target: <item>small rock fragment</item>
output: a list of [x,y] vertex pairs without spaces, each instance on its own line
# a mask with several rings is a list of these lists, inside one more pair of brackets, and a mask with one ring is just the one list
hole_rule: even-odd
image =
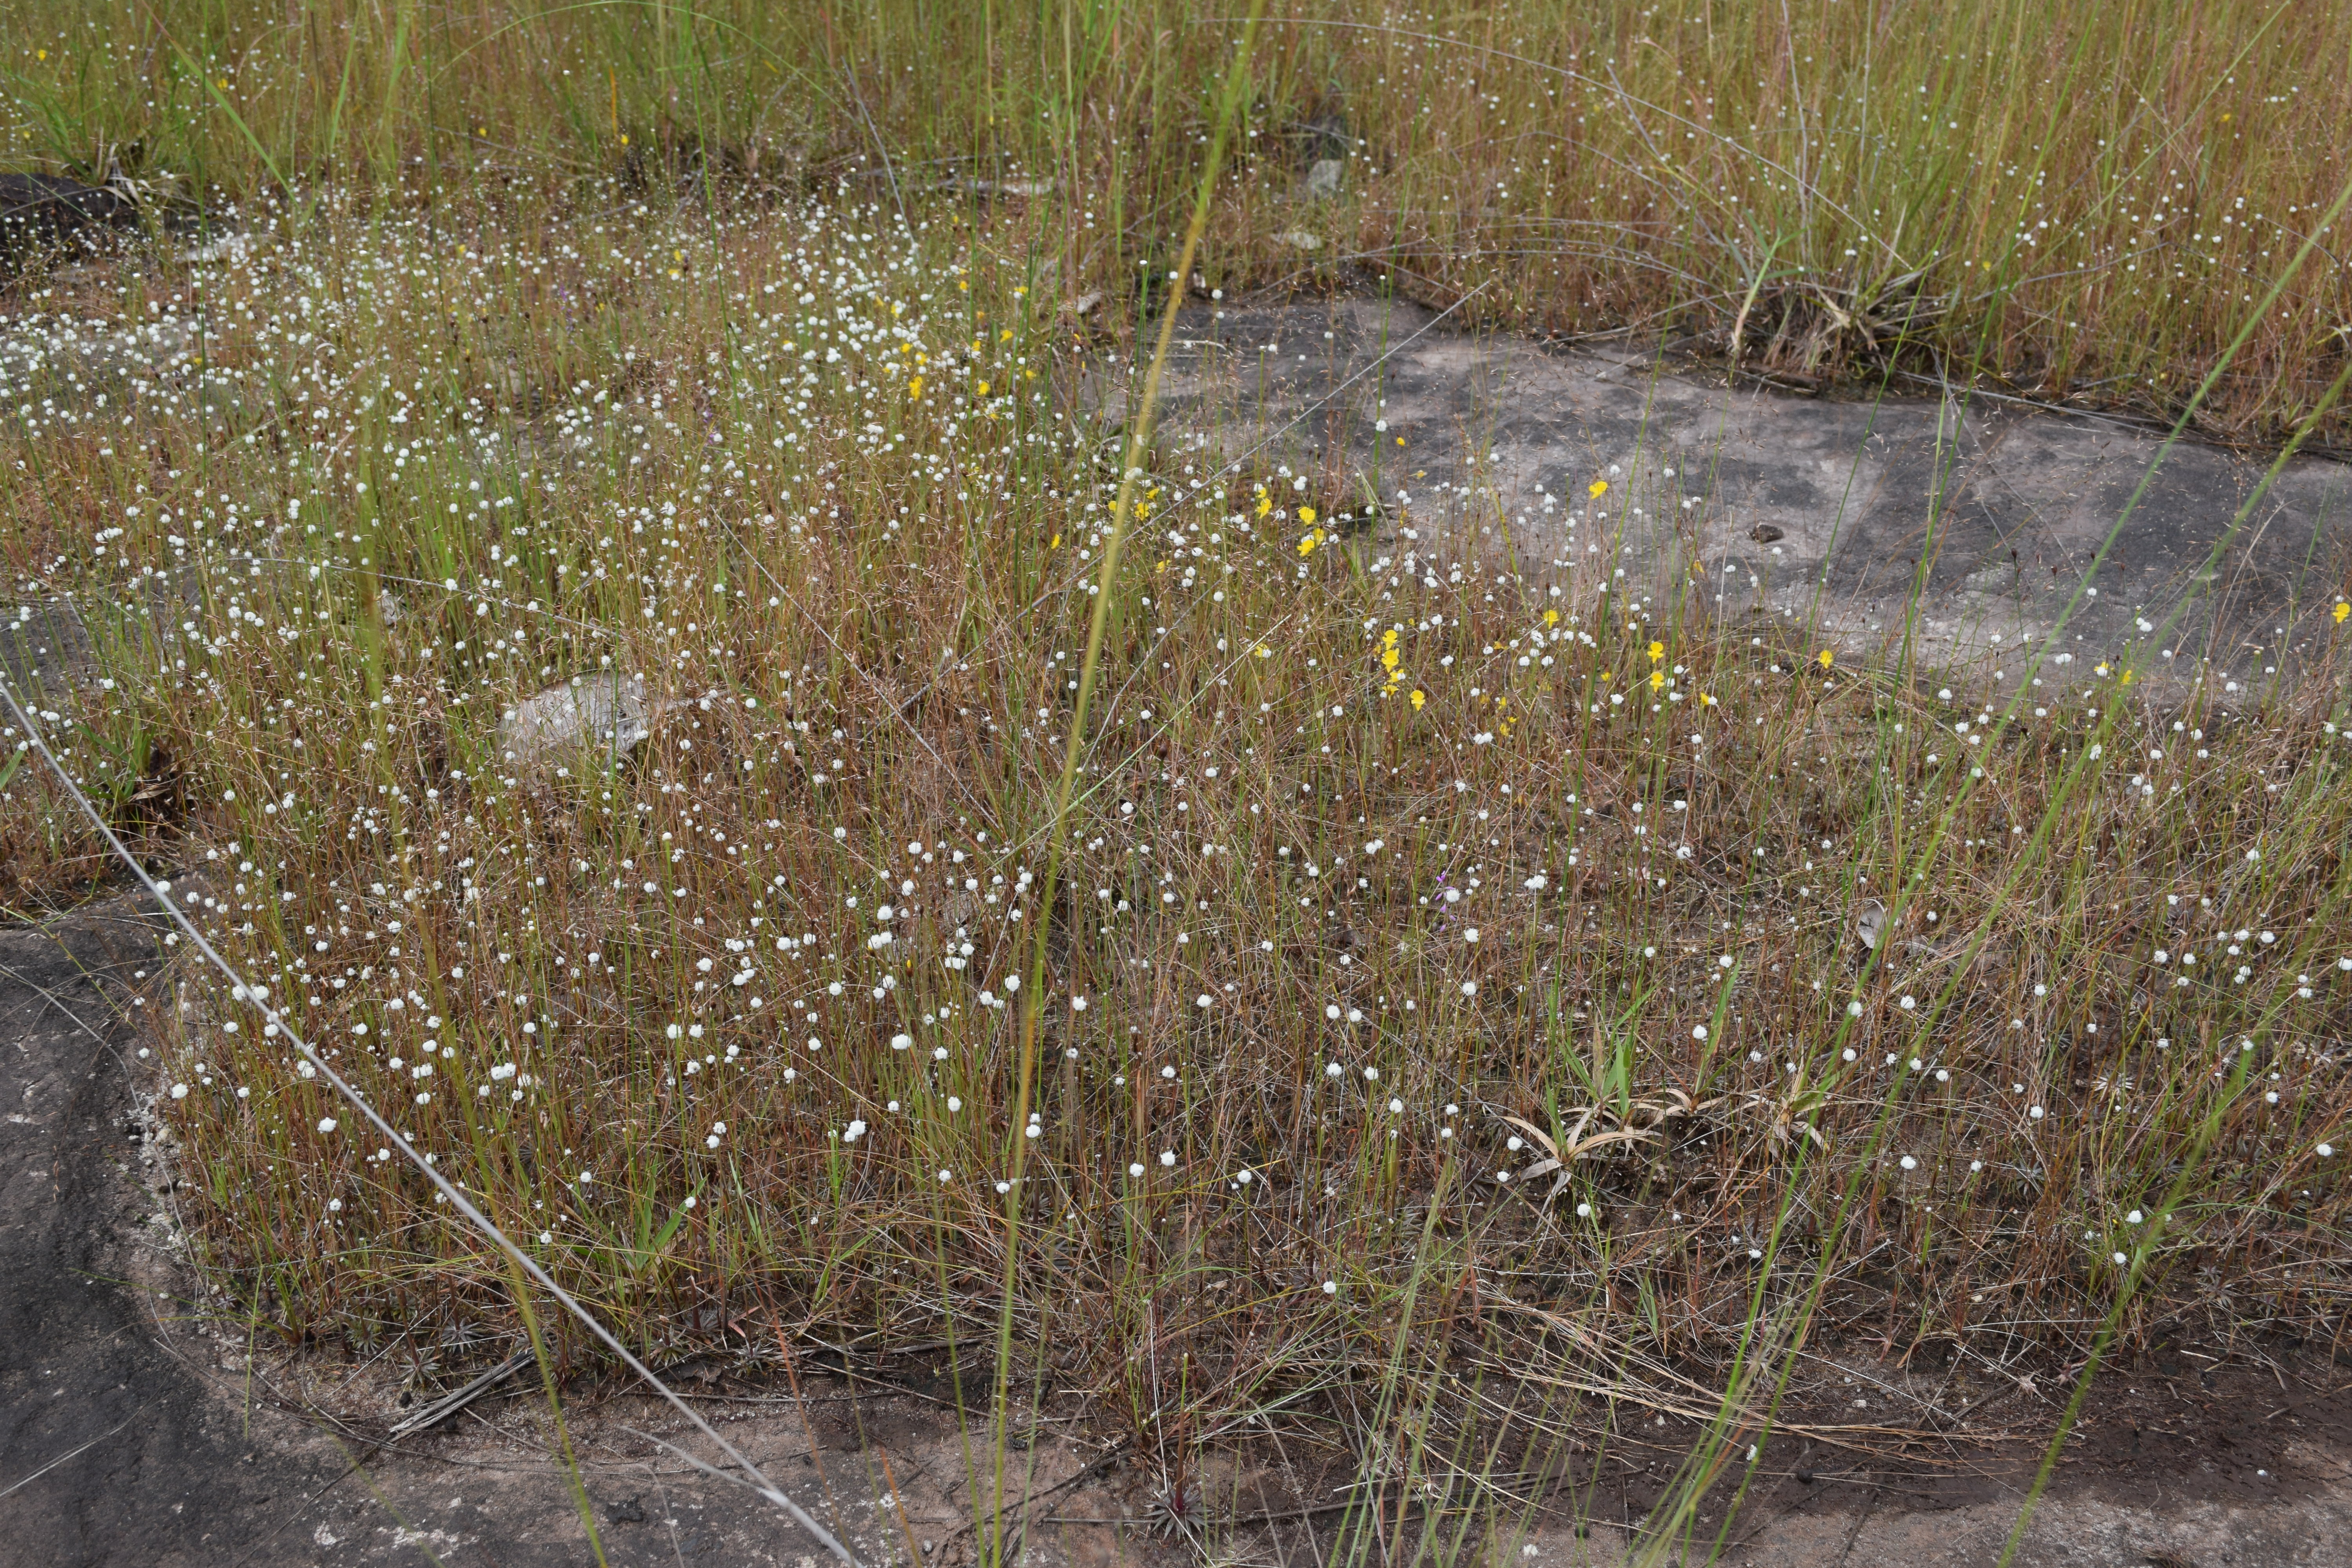
[[519,703],[502,716],[498,736],[501,755],[508,762],[524,766],[587,744],[625,755],[647,737],[656,710],[647,699],[643,676],[600,675],[549,688]]
[[1322,200],[1335,197],[1340,190],[1345,170],[1344,161],[1338,158],[1318,159],[1310,167],[1304,182],[1305,194],[1311,199]]

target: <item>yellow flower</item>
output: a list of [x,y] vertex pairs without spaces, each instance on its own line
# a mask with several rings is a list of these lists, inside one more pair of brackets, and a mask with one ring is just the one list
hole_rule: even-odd
[[991,389],[991,383],[985,379],[977,383],[977,395],[983,397],[989,395]]
[[1604,669],[1599,672],[1599,679],[1604,683],[1609,682],[1612,679],[1612,671]]
[[1588,488],[1588,496],[1593,499],[1597,499],[1606,493],[1610,487],[1606,479],[1595,479]]
[[1392,647],[1382,650],[1380,661],[1384,668],[1392,670],[1397,668],[1400,657],[1398,650]]
[[1049,549],[1057,548],[1061,542],[1061,535],[1057,531],[1049,541]]
[[1261,489],[1255,515],[1261,519],[1266,516],[1273,509],[1273,502]]
[[1317,513],[1314,508],[1310,506],[1303,506],[1297,510],[1299,520],[1304,523],[1310,525],[1314,524],[1317,520]]
[[1649,684],[1654,691],[1662,688],[1665,680],[1664,673],[1661,670],[1653,670],[1649,677]]
[[1555,609],[1548,609],[1545,613],[1543,619],[1545,626],[1552,626],[1558,625],[1559,618],[1559,613]]
[[1654,640],[1648,645],[1647,654],[1650,660],[1654,663],[1661,661],[1664,655],[1665,649],[1663,642]]
[[1326,537],[1324,531],[1318,529],[1314,529],[1302,537],[1298,544],[1298,553],[1303,557],[1308,555]]
[[1384,647],[1393,648],[1397,645],[1400,634],[1396,628],[1392,627],[1383,634],[1382,644]]
[[910,397],[919,398],[922,395],[924,384],[921,376],[918,375],[910,379],[908,385],[908,394]]
[[1415,689],[1410,695],[1410,701],[1416,711],[1423,708],[1426,701],[1425,692],[1419,689]]
[[2334,620],[2340,625],[2352,616],[2352,602],[2339,601],[2335,605],[2332,614]]
[[1817,655],[1817,661],[1825,669],[1832,668],[1833,661],[1832,650],[1825,648]]

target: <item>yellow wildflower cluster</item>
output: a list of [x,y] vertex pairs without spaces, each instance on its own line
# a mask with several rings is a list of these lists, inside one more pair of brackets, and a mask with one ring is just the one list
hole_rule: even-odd
[[[1383,634],[1379,661],[1385,674],[1385,685],[1382,691],[1383,697],[1393,695],[1405,677],[1400,668],[1399,631],[1392,627]],[[1423,693],[1417,690],[1412,695],[1413,705],[1417,710],[1424,700]]]

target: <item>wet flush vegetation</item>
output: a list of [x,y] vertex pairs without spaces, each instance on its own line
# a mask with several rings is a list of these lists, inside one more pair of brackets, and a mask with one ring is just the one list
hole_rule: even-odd
[[[1452,1400],[1439,1369],[1594,1391],[1705,1365],[1760,1394],[1808,1332],[2000,1363],[2179,1324],[2324,1336],[2341,1316],[2352,923],[2341,607],[2294,681],[2243,658],[2186,676],[2164,640],[1953,673],[1872,661],[1721,612],[1681,563],[1633,584],[1585,563],[1639,509],[1716,508],[1698,474],[1604,464],[1552,496],[1477,489],[1374,507],[1317,464],[1172,427],[1135,452],[1079,390],[1107,360],[1141,372],[1158,321],[1086,337],[1066,304],[1177,254],[1231,35],[1148,6],[1042,16],[888,6],[825,24],[730,12],[489,20],[313,9],[298,26],[165,9],[59,31],[11,63],[20,147],[140,132],[226,246],[146,249],[17,281],[10,332],[53,346],[9,385],[0,475],[17,594],[86,606],[103,683],[32,719],[247,980],[449,1180],[647,1357],[999,1340],[1118,1421],[1197,1443],[1373,1376],[1384,1411]],[[2151,401],[2214,366],[2344,177],[2318,130],[2343,108],[2322,13],[2067,16],[1997,6],[2001,26],[1830,5],[1793,34],[1759,10],[1628,24],[1580,9],[1307,16],[1265,29],[1200,260],[1204,287],[1337,282],[1329,254],[1362,247],[1391,279],[1485,288],[1503,319],[1594,331],[1670,308],[1785,357],[1808,333],[1883,374],[1949,353],[2045,397],[2095,370]],[[186,1243],[241,1320],[288,1342],[451,1360],[520,1334],[514,1273],[224,980],[176,959],[151,976],[152,1091],[181,1152]],[[2327,428],[2329,270],[2267,305],[2209,404],[2232,427]],[[22,901],[88,883],[98,846],[13,735],[0,808]],[[1266,240],[1318,112],[1350,162],[1321,260]],[[1816,328],[1860,291],[1922,268],[1933,329],[1869,355]],[[1384,430],[1383,462],[1439,456],[1447,432]],[[70,359],[65,327],[122,354]],[[593,1347],[541,1313],[562,1356]]]

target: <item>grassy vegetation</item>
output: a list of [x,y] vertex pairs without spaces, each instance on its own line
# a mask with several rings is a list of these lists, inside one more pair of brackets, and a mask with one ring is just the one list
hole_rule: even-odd
[[[175,363],[18,398],[0,437],[9,573],[24,592],[173,609],[102,631],[110,685],[55,727],[82,780],[199,892],[229,954],[476,1202],[646,1355],[1011,1337],[1184,1466],[1249,1417],[1364,1420],[1410,1464],[1496,1472],[1449,1369],[1547,1430],[1569,1389],[1675,1389],[1669,1360],[1695,1356],[1724,1395],[1693,1485],[1733,1469],[1808,1333],[1989,1364],[2189,1316],[2319,1334],[2342,1319],[2352,819],[2340,643],[2289,688],[2148,684],[2131,648],[2079,687],[1867,668],[1709,618],[1695,594],[1619,595],[1482,556],[1483,500],[1402,532],[1300,471],[1171,436],[1134,463],[1077,405],[1069,299],[1177,256],[1232,34],[1171,8],[878,7],[850,16],[607,7],[517,22],[414,9],[107,14],[12,67],[26,136],[55,155],[127,137],[205,184],[244,248],[201,263],[155,254],[19,284],[16,320],[163,324]],[[1286,277],[1303,122],[1339,113],[1363,164],[1318,222],[1338,251],[1564,331],[1675,319],[1796,374],[1950,363],[2050,397],[2106,376],[2154,409],[2214,368],[2211,418],[2232,430],[2333,430],[2340,279],[2314,268],[2257,317],[2301,216],[2338,199],[2343,39],[2323,12],[1988,6],[1972,18],[1832,6],[1731,9],[1635,37],[1580,8],[1295,18],[1267,26],[1200,268],[1228,286]],[[223,988],[178,972],[155,1049],[203,1264],[265,1332],[436,1361],[520,1332],[509,1266]],[[501,718],[546,686],[643,678],[649,736],[535,753]],[[42,867],[90,845],[22,768],[0,786],[0,826]],[[1908,273],[1907,297],[1944,300],[1899,349],[1817,329]],[[1591,531],[1684,500],[1601,473],[1561,518]],[[962,178],[1051,178],[1056,195],[974,199]]]
[[[2137,410],[2169,420],[2343,182],[2351,39],[2328,8],[2248,3],[2072,6],[2013,0],[1949,9],[1833,0],[1624,8],[1549,1],[1403,9],[1329,1],[1281,8],[1254,55],[1252,95],[1203,258],[1213,283],[1329,288],[1366,266],[1447,300],[1479,285],[1476,317],[1570,337],[1628,331],[1809,387],[1881,371],[1968,380],[2041,401]],[[1167,0],[1006,5],[888,0],[857,5],[614,4],[508,10],[312,4],[287,12],[174,2],[32,16],[7,69],[18,154],[99,171],[125,146],[201,190],[289,190],[298,209],[328,179],[371,188],[533,186],[625,165],[649,183],[706,168],[787,191],[824,187],[839,175],[902,213],[946,185],[1009,182],[1051,209],[1053,277],[1066,294],[1126,284],[1175,237],[1239,15]],[[2197,415],[2212,434],[2271,443],[2310,412],[2342,361],[2347,288],[2329,234]],[[1346,159],[1339,198],[1304,221],[1289,199],[1309,159]],[[1305,254],[1280,240],[1303,226],[1326,244]],[[2312,436],[2342,444],[2340,411]]]

